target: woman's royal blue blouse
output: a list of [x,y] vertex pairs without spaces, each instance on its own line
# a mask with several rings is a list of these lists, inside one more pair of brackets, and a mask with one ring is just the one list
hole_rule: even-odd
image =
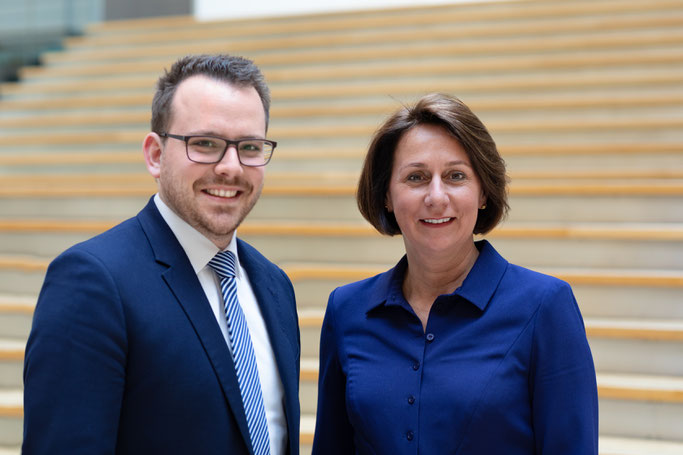
[[461,287],[451,294],[437,297],[430,312],[426,332],[401,292],[407,261],[405,257],[393,269],[371,278],[335,289],[330,296],[321,335],[318,407],[313,455],[355,454],[562,455],[598,455],[598,406],[595,370],[580,312],[568,283],[506,262],[487,241],[479,241],[480,255]]

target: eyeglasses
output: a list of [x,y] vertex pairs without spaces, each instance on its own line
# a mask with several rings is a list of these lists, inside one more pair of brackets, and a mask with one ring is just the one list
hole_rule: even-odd
[[177,139],[185,142],[186,146],[186,153],[189,160],[197,163],[206,164],[212,164],[220,162],[223,158],[229,146],[234,145],[237,151],[237,155],[240,163],[245,166],[256,167],[267,165],[270,160],[277,143],[273,141],[262,139],[245,139],[234,141],[223,138],[212,136],[185,136],[166,133],[159,133],[160,137]]

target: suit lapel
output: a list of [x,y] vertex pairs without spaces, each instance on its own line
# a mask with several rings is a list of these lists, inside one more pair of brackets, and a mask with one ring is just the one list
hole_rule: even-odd
[[151,200],[138,216],[138,218],[154,252],[157,262],[167,267],[161,274],[163,279],[167,284],[186,314],[208,357],[215,371],[227,401],[232,411],[249,453],[253,453],[249,436],[246,418],[234,366],[230,352],[195,273],[184,251]]

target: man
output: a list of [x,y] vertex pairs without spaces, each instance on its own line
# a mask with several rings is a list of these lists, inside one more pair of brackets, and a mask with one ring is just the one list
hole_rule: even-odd
[[152,131],[144,138],[143,149],[148,170],[158,183],[158,192],[137,216],[63,253],[50,265],[39,297],[26,352],[24,372],[25,392],[24,454],[298,454],[300,412],[298,398],[300,347],[294,291],[285,273],[235,236],[235,231],[260,197],[266,165],[276,143],[266,140],[270,95],[259,69],[250,60],[222,55],[184,57],[159,80],[152,108]]

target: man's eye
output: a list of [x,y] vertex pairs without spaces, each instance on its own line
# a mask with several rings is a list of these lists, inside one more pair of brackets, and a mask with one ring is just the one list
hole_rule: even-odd
[[241,144],[240,145],[240,149],[241,151],[250,152],[257,152],[261,150],[261,145],[257,143],[243,143]]
[[206,148],[207,149],[218,148],[219,144],[215,141],[211,139],[207,138],[203,138],[201,139],[197,139],[192,141],[190,145],[194,147]]

